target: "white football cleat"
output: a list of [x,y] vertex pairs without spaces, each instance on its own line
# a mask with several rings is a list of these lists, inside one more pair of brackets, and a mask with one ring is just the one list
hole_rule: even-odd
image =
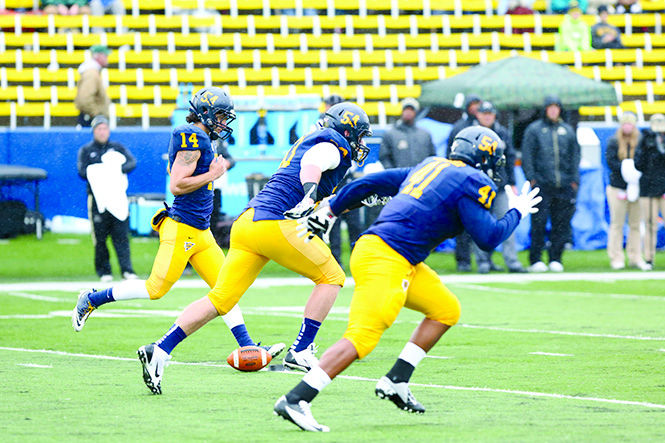
[[564,267],[563,266],[560,262],[556,261],[551,261],[549,264],[549,270],[553,272],[562,272],[564,271]]
[[408,386],[408,382],[394,383],[388,377],[384,376],[378,381],[375,390],[375,394],[382,399],[388,399],[391,401],[400,409],[415,413],[424,413],[425,409],[423,405],[415,399]]
[[159,395],[162,394],[161,387],[161,379],[165,368],[169,363],[171,356],[154,343],[140,347],[137,351],[138,356],[143,368],[143,376],[144,382],[153,394]]
[[313,367],[318,365],[318,359],[314,354],[317,352],[318,348],[313,342],[308,347],[298,352],[293,349],[289,349],[284,358],[284,366],[285,366],[291,369],[307,372]]
[[274,414],[282,417],[286,420],[290,421],[302,429],[302,430],[316,432],[329,432],[329,427],[319,424],[314,418],[310,409],[310,404],[304,400],[302,400],[297,403],[289,403],[285,395],[278,399],[274,406]]

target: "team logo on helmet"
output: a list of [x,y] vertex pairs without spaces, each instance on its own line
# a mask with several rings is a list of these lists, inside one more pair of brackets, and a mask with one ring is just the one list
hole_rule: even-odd
[[342,102],[330,107],[326,113],[323,122],[323,127],[327,127],[335,130],[343,136],[348,142],[352,150],[352,159],[362,165],[370,151],[368,147],[363,144],[363,138],[372,135],[369,119],[364,110],[355,104],[348,102]]
[[213,87],[201,89],[195,94],[190,102],[190,111],[196,115],[204,126],[210,131],[210,138],[213,140],[219,138],[223,140],[229,137],[233,130],[229,125],[236,117],[233,103],[229,95],[221,88]]
[[450,159],[460,160],[472,166],[485,172],[490,178],[495,179],[495,171],[499,168],[505,165],[504,147],[504,143],[496,133],[490,129],[482,126],[471,126],[462,130],[456,135],[451,148]]

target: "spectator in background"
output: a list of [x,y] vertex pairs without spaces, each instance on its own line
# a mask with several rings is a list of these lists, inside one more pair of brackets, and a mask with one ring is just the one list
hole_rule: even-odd
[[546,272],[548,267],[541,259],[545,243],[546,226],[549,217],[551,224],[549,256],[549,270],[555,272],[563,272],[562,256],[565,244],[570,237],[570,223],[575,210],[576,198],[579,182],[580,147],[574,129],[561,119],[562,105],[558,97],[547,96],[544,103],[545,113],[544,117],[530,124],[526,129],[522,146],[522,165],[526,178],[530,181],[532,188],[538,186],[543,200],[539,206],[539,212],[531,216],[531,225],[530,272]]
[[596,49],[615,48],[623,48],[621,41],[619,28],[608,23],[608,18],[609,14],[607,5],[600,5],[597,10],[599,21],[591,27],[592,43],[592,47]]
[[[455,137],[462,129],[475,124],[477,116],[477,111],[482,101],[479,96],[472,94],[468,94],[465,100],[464,107],[464,112],[461,118],[455,122],[448,137],[447,150],[447,155],[449,154],[452,143]],[[455,250],[455,255],[458,272],[469,272],[472,270],[471,265],[471,257],[472,241],[470,235],[465,231],[456,237]]]
[[650,128],[643,132],[641,141],[635,153],[635,167],[643,173],[639,182],[640,202],[645,223],[644,256],[647,264],[653,267],[657,240],[658,222],[659,213],[665,217],[665,118],[662,114],[654,114],[650,119]]
[[[505,13],[509,15],[533,15],[534,11],[532,8],[534,1],[532,0],[511,0],[507,2],[505,0],[501,0],[499,5],[500,9],[502,7],[502,3],[508,3],[508,8]],[[533,33],[535,29],[529,28],[517,27],[513,26],[511,31],[515,34]]]
[[88,6],[89,0],[42,0],[41,4],[44,14],[74,15],[90,15],[90,7]]
[[642,8],[638,0],[619,0],[616,4],[615,9],[616,14],[634,13],[638,13],[642,12]]
[[[506,165],[496,169],[494,180],[498,190],[491,207],[491,212],[498,220],[509,210],[508,203],[508,198],[504,189],[505,184],[513,187],[516,194],[514,170],[515,158],[515,152],[509,130],[496,121],[497,111],[491,102],[483,101],[478,109],[477,114],[477,124],[491,129],[500,137],[504,147],[504,154],[506,158]],[[511,273],[522,273],[527,272],[518,260],[515,238],[513,234],[502,243],[502,253],[505,264]],[[481,250],[474,242],[478,272],[482,274],[488,273],[492,270],[500,271],[504,270],[491,261],[492,251]]]
[[107,118],[100,115],[92,120],[93,141],[80,148],[78,152],[77,165],[79,176],[87,181],[88,212],[93,231],[92,237],[95,250],[95,269],[102,282],[109,282],[113,280],[106,241],[110,234],[121,269],[121,274],[124,279],[133,279],[137,278],[133,269],[130,256],[128,206],[126,193],[127,179],[126,174],[135,169],[136,161],[131,152],[120,143],[109,141],[110,131]]
[[588,0],[549,0],[549,11],[554,14],[565,14],[572,9],[576,7],[580,8],[582,13],[586,13],[588,5]]
[[571,2],[571,6],[559,27],[558,33],[556,36],[555,49],[558,51],[583,51],[591,49],[591,33],[589,25],[582,19],[582,9],[575,2]]
[[635,173],[635,167],[634,160],[637,147],[641,138],[640,132],[636,125],[637,117],[633,112],[624,112],[619,121],[620,125],[615,134],[608,140],[605,154],[609,172],[609,183],[606,189],[607,200],[610,212],[610,223],[607,250],[611,268],[617,270],[625,268],[625,260],[623,248],[624,228],[627,214],[629,228],[626,249],[630,266],[649,271],[651,267],[642,260],[640,228],[642,217],[639,199],[639,188],[627,192],[629,184],[635,178],[639,180],[639,172]]
[[108,65],[108,55],[111,53],[107,46],[99,45],[95,45],[90,48],[91,55],[91,59],[87,60],[80,65],[78,69],[80,77],[77,87],[77,94],[75,100],[75,105],[80,112],[77,123],[81,127],[89,127],[93,118],[98,115],[102,115],[108,117],[110,101],[103,83],[100,71]]
[[90,0],[90,8],[93,15],[125,15],[125,9],[122,0]]
[[414,166],[429,156],[437,155],[432,141],[431,134],[426,130],[416,126],[416,116],[421,107],[415,98],[407,98],[402,101],[402,109],[401,118],[396,122],[394,126],[385,133],[382,140],[379,154],[381,163],[385,169],[393,168],[408,167]]

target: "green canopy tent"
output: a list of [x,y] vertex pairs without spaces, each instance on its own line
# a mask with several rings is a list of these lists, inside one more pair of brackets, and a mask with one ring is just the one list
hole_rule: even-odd
[[485,100],[490,100],[498,109],[512,110],[541,107],[546,96],[555,95],[559,97],[565,107],[575,109],[583,105],[603,106],[608,105],[617,105],[617,98],[613,86],[607,83],[598,82],[573,72],[566,67],[521,56],[514,56],[494,62],[476,66],[462,73],[449,78],[424,83],[419,100],[422,106],[460,107],[464,96],[475,93]]

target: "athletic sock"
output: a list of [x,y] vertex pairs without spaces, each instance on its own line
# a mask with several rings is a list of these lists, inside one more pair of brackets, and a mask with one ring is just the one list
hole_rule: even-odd
[[110,287],[109,288],[99,291],[94,292],[89,295],[89,299],[92,306],[96,308],[104,304],[115,301],[112,292],[114,288]]
[[297,403],[302,400],[303,400],[309,403],[314,399],[317,394],[331,382],[331,379],[325,371],[318,366],[316,366],[309,371],[298,385],[287,394],[287,400],[291,403]]
[[240,347],[249,346],[254,346],[255,342],[250,337],[245,324],[241,324],[232,328],[231,330],[237,342]]
[[308,318],[304,318],[302,322],[300,331],[298,337],[292,346],[295,352],[299,352],[305,349],[313,342],[316,335],[321,325],[321,322]]
[[187,336],[181,328],[181,327],[174,323],[172,326],[161,339],[156,342],[157,346],[158,346],[168,354],[171,354],[172,350],[182,341],[187,337]]
[[394,383],[408,382],[415,368],[425,356],[426,352],[421,348],[412,342],[408,342],[403,349],[394,365],[386,375]]

